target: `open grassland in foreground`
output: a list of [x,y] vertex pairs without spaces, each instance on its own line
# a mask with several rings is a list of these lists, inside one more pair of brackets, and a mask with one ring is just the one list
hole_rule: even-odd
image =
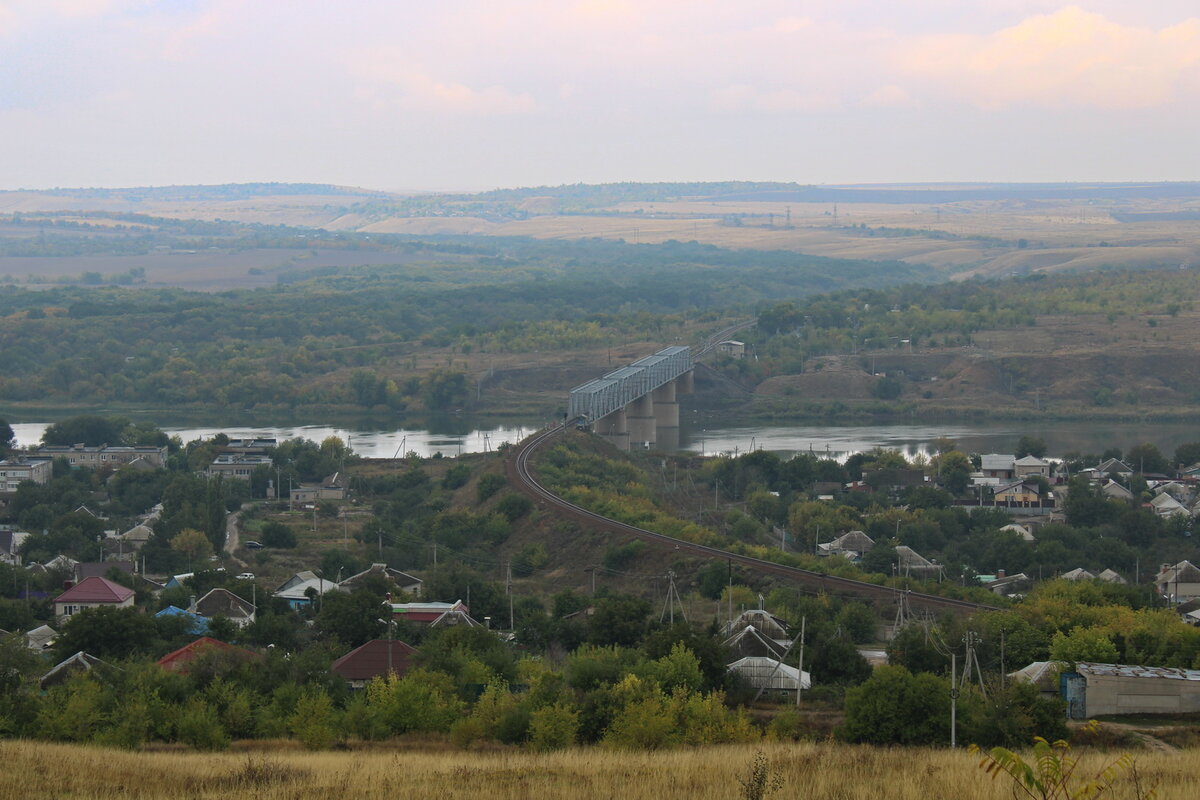
[[[323,752],[279,751],[247,754],[135,753],[90,747],[26,742],[0,743],[0,757],[7,766],[0,777],[0,800],[35,798],[216,798],[272,800],[325,797],[391,800],[413,797],[510,799],[515,798],[698,798],[733,798],[745,796],[740,781],[748,778],[759,746],[749,745],[655,752],[622,752],[594,748],[539,755],[521,751],[487,752]],[[1012,787],[1005,776],[994,780],[978,768],[979,757],[960,750],[893,749],[810,743],[762,745],[772,776],[782,780],[778,798],[928,800],[935,798],[1012,798]],[[1143,785],[1157,781],[1160,799],[1200,797],[1200,755],[1184,753],[1138,755],[1137,769]],[[1078,775],[1090,777],[1114,759],[1114,754],[1083,753]],[[1132,786],[1118,786],[1115,797],[1133,797]]]

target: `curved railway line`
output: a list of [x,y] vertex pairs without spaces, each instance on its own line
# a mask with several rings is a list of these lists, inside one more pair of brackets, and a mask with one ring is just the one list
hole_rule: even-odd
[[531,467],[531,459],[536,451],[564,432],[565,424],[556,424],[531,436],[519,444],[504,465],[509,482],[536,501],[563,516],[615,535],[631,536],[654,545],[670,547],[679,552],[710,559],[719,559],[739,564],[759,572],[791,579],[814,591],[823,591],[831,594],[850,595],[870,600],[897,603],[903,595],[910,606],[932,611],[952,610],[961,613],[998,610],[994,607],[962,600],[910,591],[901,592],[895,589],[865,582],[823,574],[694,543],[637,527],[597,514],[564,499],[542,485]]

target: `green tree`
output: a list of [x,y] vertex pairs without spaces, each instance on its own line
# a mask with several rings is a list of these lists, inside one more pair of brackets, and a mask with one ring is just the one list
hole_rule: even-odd
[[200,531],[189,528],[182,531],[170,539],[170,548],[186,557],[190,566],[195,569],[197,565],[203,565],[213,554],[213,549],[210,540]]
[[845,720],[839,732],[848,741],[878,744],[928,745],[945,743],[949,738],[950,696],[948,681],[928,673],[913,674],[903,667],[886,665],[877,668],[869,679],[860,685],[847,690],[845,702]]
[[297,537],[292,527],[283,523],[271,521],[264,524],[260,532],[260,541],[264,546],[282,549],[291,549],[297,547]]
[[119,659],[152,652],[156,645],[156,630],[153,619],[136,608],[101,607],[92,609],[85,609],[71,616],[62,628],[54,645],[55,655],[61,660],[81,651],[103,659]]
[[969,484],[972,465],[969,458],[960,451],[951,451],[939,457],[938,464],[938,476],[942,484],[947,490],[956,495],[961,495],[966,489]]
[[1027,435],[1022,435],[1019,440],[1015,452],[1016,458],[1022,458],[1026,456],[1033,456],[1039,458],[1044,458],[1048,449],[1044,440],[1039,437]]

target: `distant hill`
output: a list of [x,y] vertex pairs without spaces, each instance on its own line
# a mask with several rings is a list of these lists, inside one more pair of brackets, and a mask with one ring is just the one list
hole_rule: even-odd
[[118,188],[59,188],[40,190],[10,190],[0,191],[0,195],[24,194],[43,195],[51,197],[69,197],[158,202],[171,201],[202,201],[244,199],[259,197],[279,197],[308,195],[365,198],[384,198],[392,196],[385,192],[324,184],[271,182],[204,185],[155,186]]

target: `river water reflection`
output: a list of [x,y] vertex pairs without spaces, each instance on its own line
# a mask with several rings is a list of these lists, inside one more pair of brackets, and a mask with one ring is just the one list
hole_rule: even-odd
[[[969,453],[1012,452],[1022,434],[1045,439],[1051,457],[1070,452],[1098,454],[1113,446],[1125,449],[1144,442],[1152,443],[1169,456],[1180,443],[1200,441],[1200,425],[1182,423],[1042,422],[949,422],[942,424],[887,424],[858,426],[797,424],[739,425],[688,424],[686,420],[679,433],[679,450],[710,455],[764,449],[788,456],[802,451],[842,459],[851,454],[878,447],[897,449],[908,455],[931,452],[933,440],[943,436],[956,440],[959,448]],[[226,426],[214,425],[162,427],[170,435],[177,435],[185,442],[224,433],[232,438],[270,437],[275,439],[306,438],[318,442],[331,435],[347,440],[358,455],[373,458],[392,458],[412,451],[427,457],[439,452],[446,456],[494,450],[503,442],[516,443],[539,428],[540,422],[498,424],[486,427],[463,420],[459,424],[432,430],[423,428],[385,430],[356,425]],[[21,447],[38,443],[48,422],[11,423]]]

